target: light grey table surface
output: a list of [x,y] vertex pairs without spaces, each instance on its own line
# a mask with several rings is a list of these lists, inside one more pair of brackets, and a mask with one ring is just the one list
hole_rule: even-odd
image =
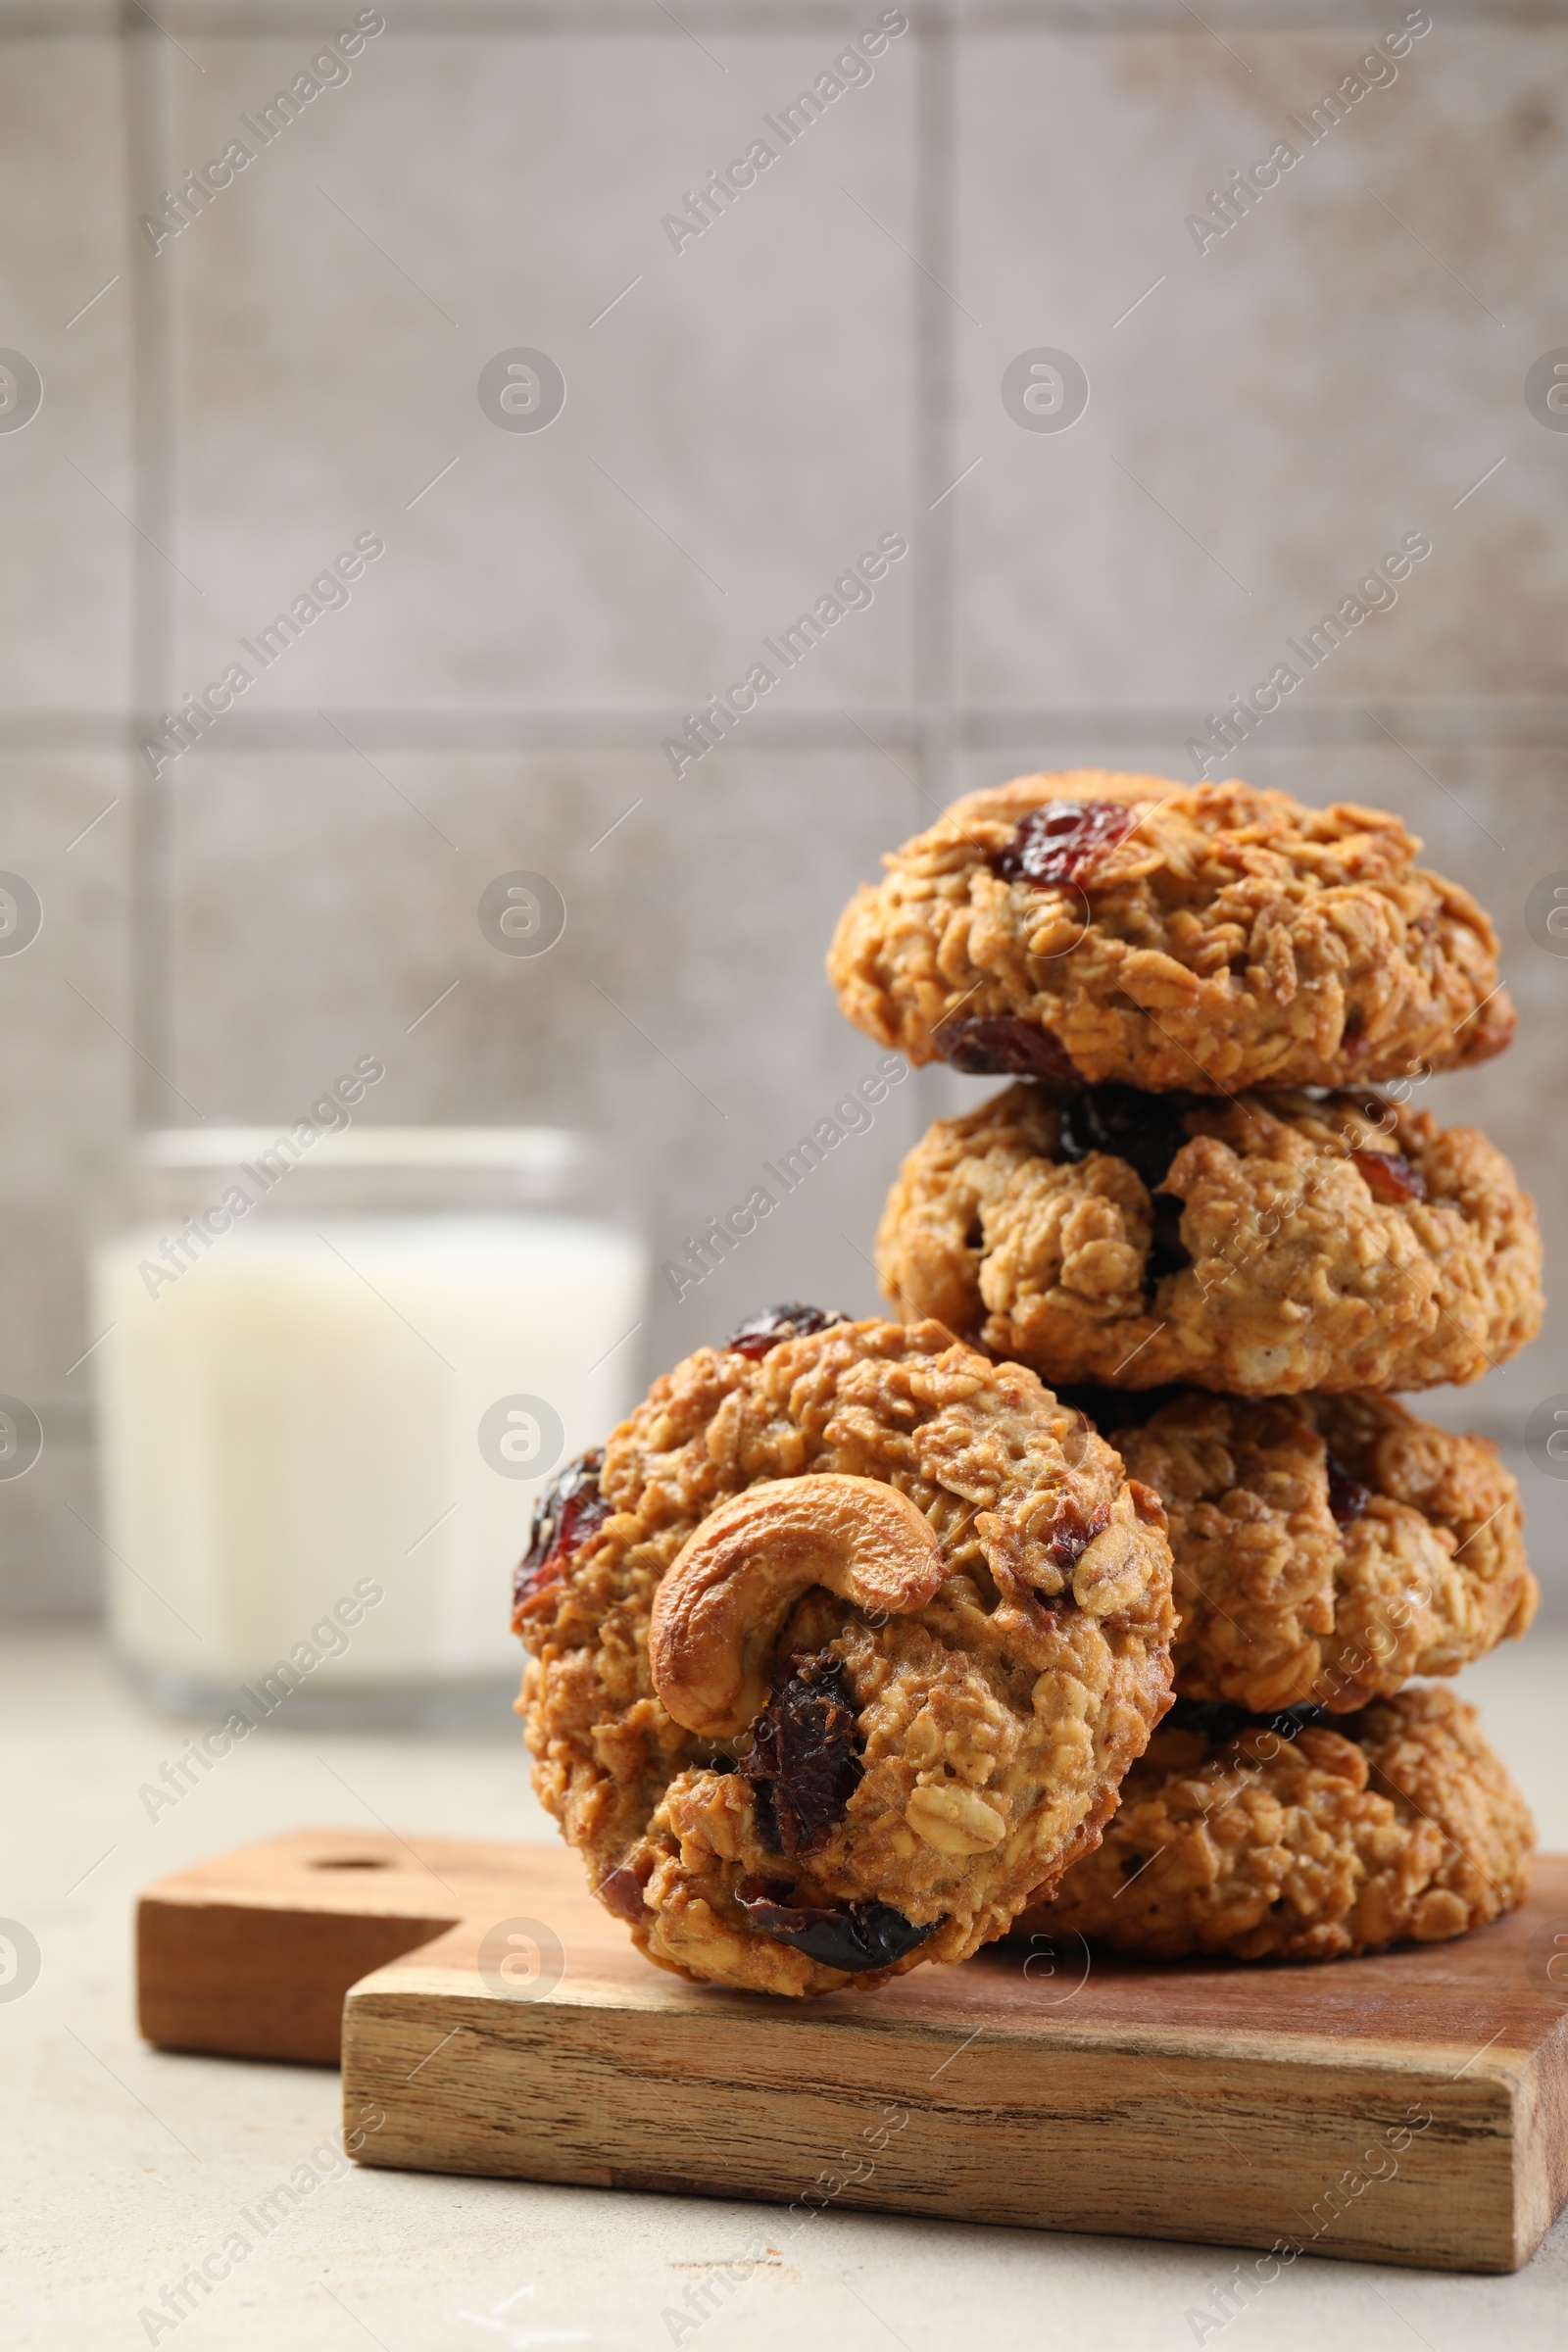
[[[556,1834],[528,1792],[520,1740],[438,1741],[262,1731],[154,1822],[137,1796],[185,1736],[122,1692],[95,1642],[80,1634],[11,1632],[0,1664],[0,1738],[7,1821],[0,1912],[28,1926],[43,1953],[39,1980],[24,1997],[0,2001],[1,2341],[13,2352],[176,2344],[177,2352],[286,2346],[286,2352],[481,2352],[481,2348],[693,2346],[704,2352],[800,2352],[825,2344],[918,2349],[961,2342],[1090,2352],[1171,2352],[1198,2345],[1469,2352],[1478,2341],[1530,2349],[1568,2341],[1568,2218],[1526,2271],[1509,2278],[1458,2278],[1303,2258],[1224,2327],[1210,2326],[1235,2251],[826,2212],[803,2227],[775,2209],[716,2201],[356,2170],[337,2154],[338,2082],[333,2072],[160,2055],[139,2042],[132,2018],[133,1893],[150,1879],[250,1840],[307,1825],[391,1826],[410,1833],[549,1839]],[[1463,1678],[1536,1808],[1544,1845],[1568,1851],[1568,1632],[1544,1628]],[[141,2317],[313,2151],[321,2181],[175,2327]],[[715,2279],[758,2233],[774,2252],[730,2293]],[[1202,2210],[1201,2128],[1191,2152],[1194,2216]]]

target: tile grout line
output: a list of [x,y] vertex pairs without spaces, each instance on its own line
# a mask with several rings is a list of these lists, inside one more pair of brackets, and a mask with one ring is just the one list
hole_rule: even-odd
[[[508,706],[338,706],[357,738],[384,749],[499,751],[532,743],[543,749],[571,745],[590,751],[652,749],[667,716],[667,707],[535,704]],[[1047,745],[1103,735],[1123,744],[1200,730],[1206,716],[1200,705],[1154,707],[1128,703],[1037,709],[996,702],[970,705],[955,700],[944,707],[944,722],[960,745],[974,750],[1038,740]],[[1376,706],[1404,734],[1433,748],[1477,749],[1561,746],[1568,738],[1568,699],[1504,696],[1460,707],[1422,697],[1385,697]],[[132,750],[140,710],[73,710],[0,708],[0,753]],[[1379,748],[1381,721],[1366,724],[1372,707],[1364,696],[1318,703],[1309,713],[1279,713],[1275,746],[1292,751]],[[244,754],[320,752],[315,710],[284,707],[262,719],[234,713],[227,732],[230,749]],[[804,705],[788,717],[758,713],[754,740],[770,748],[840,748],[854,738],[842,723],[843,705]],[[858,707],[880,735],[913,749],[929,720],[905,702]]]
[[[845,32],[846,13],[828,0],[777,0],[765,17],[734,0],[697,0],[666,25],[628,0],[403,0],[397,10],[397,29],[413,37],[545,37],[574,35],[689,39],[686,23],[726,38],[763,38],[784,33]],[[960,28],[966,34],[1121,36],[1189,30],[1194,14],[1179,1],[1086,10],[1078,0],[973,0]],[[296,34],[318,37],[322,19],[319,8],[258,0],[245,7],[223,0],[172,0],[154,13],[181,33],[211,41]],[[70,37],[116,38],[113,9],[87,7],[62,24],[57,0],[0,0],[0,40]],[[1358,26],[1365,15],[1348,4],[1314,8],[1305,0],[1276,0],[1262,18],[1233,5],[1209,12],[1230,30],[1287,36]],[[1541,7],[1507,0],[1454,0],[1445,19],[1480,29],[1540,24]],[[946,15],[947,0],[905,0],[916,25]]]
[[[132,509],[140,533],[132,550],[131,696],[138,717],[167,708],[172,696],[173,589],[168,568],[146,542],[167,546],[173,519],[172,281],[150,249],[136,240],[133,226],[147,188],[168,185],[170,79],[162,35],[123,3],[119,37],[126,179],[124,223],[132,347]],[[129,1033],[139,1058],[132,1079],[133,1126],[153,1126],[166,1114],[166,1091],[152,1070],[169,1066],[172,1042],[170,958],[172,920],[172,788],[144,772],[134,749],[127,746],[131,800],[129,869]]]
[[922,272],[917,286],[915,329],[916,390],[915,506],[910,527],[916,550],[913,642],[916,675],[914,696],[920,736],[917,752],[922,787],[940,806],[953,797],[954,681],[953,509],[938,499],[955,472],[954,304],[942,289],[951,284],[956,210],[953,104],[956,46],[947,0],[921,16],[917,32],[917,84],[914,152],[916,220],[915,246]]
[[[910,525],[914,553],[913,677],[908,705],[914,783],[910,831],[924,831],[954,795],[954,754],[957,716],[954,704],[954,602],[951,573],[954,531],[952,502],[933,503],[955,474],[953,351],[956,312],[942,286],[951,286],[951,250],[956,241],[956,177],[951,104],[956,49],[947,0],[941,0],[939,16],[921,15],[916,35],[915,250],[922,269],[916,288],[914,498]],[[918,1079],[908,1089],[900,1119],[904,1149],[913,1147],[932,1112]]]

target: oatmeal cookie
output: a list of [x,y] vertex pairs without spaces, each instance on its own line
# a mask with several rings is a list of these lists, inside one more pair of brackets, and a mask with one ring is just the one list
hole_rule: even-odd
[[941,1058],[959,1068],[1222,1094],[1245,1088],[1352,1085],[1474,1063],[1508,1045],[1516,1016],[1497,981],[1495,933],[1468,892],[1413,863],[1421,845],[1394,815],[1347,804],[1315,809],[1235,780],[1185,786],[1160,777],[1080,770],[1029,776],[958,801],[930,828],[888,857],[884,881],[862,887],[840,918],[827,968],[848,1018],[918,1064]]
[[1018,1935],[1075,1933],[1122,1951],[1161,1960],[1225,1952],[1242,1959],[1322,1959],[1458,1936],[1517,1906],[1528,1892],[1535,1830],[1527,1806],[1505,1768],[1485,1742],[1475,1709],[1444,1688],[1413,1687],[1335,1725],[1310,1727],[1177,1728],[1184,1701],[1125,1780],[1121,1804],[1098,1851],[1073,1868],[1053,1900],[1024,1913]]
[[1124,1479],[1118,1457],[1077,1410],[1059,1405],[1023,1367],[993,1365],[934,1323],[853,1322],[797,1306],[757,1319],[721,1348],[704,1348],[655,1384],[645,1404],[545,1495],[516,1583],[514,1624],[530,1653],[520,1700],[539,1794],[586,1861],[595,1890],[652,1960],[691,1979],[795,1996],[874,1984],[924,1960],[962,1960],[1098,1840],[1125,1772],[1169,1703],[1169,1549],[1157,1497]]
[[1176,1688],[1185,1699],[1232,1703],[1261,1714],[1314,1701],[1335,1713],[1352,1712],[1418,1676],[1448,1675],[1528,1627],[1540,1596],[1525,1554],[1518,1490],[1491,1442],[1422,1422],[1395,1399],[1365,1394],[1248,1400],[1183,1390],[1149,1413],[1147,1392],[1074,1396],[1120,1451],[1128,1474],[1158,1492],[1168,1516],[1179,1625],[1173,1655]]
[[1474,1128],[1441,1129],[1432,1117],[1360,1093],[1246,1095],[1231,1102],[1019,1082],[964,1117],[937,1121],[905,1161],[882,1217],[876,1256],[885,1292],[907,1316],[934,1316],[998,1356],[1029,1363],[1049,1382],[1141,1388],[1179,1383],[1243,1395],[1408,1389],[1472,1381],[1533,1338],[1541,1322],[1541,1245],[1533,1207],[1504,1157]]

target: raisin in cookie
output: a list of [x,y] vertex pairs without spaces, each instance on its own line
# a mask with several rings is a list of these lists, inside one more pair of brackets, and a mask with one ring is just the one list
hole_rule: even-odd
[[847,1320],[788,1307],[676,1366],[608,1442],[546,1494],[517,1580],[514,1624],[530,1652],[520,1700],[539,1794],[587,1863],[595,1889],[651,1959],[693,1980],[795,1995],[875,1984],[923,1960],[962,1960],[1097,1841],[1125,1773],[1169,1702],[1169,1549],[1157,1497],[1123,1479],[1119,1458],[1076,1409],[1059,1405],[1024,1368],[993,1365],[937,1325]]
[[1497,981],[1495,933],[1468,892],[1413,863],[1421,846],[1394,815],[1347,804],[1317,809],[1236,781],[1186,787],[1160,777],[1084,771],[1031,776],[957,801],[935,825],[888,857],[885,880],[862,887],[840,918],[827,968],[848,1018],[917,1063],[943,1058],[956,1067],[1221,1094],[1243,1088],[1350,1085],[1478,1062],[1507,1046],[1516,1016]]
[[1519,1905],[1528,1891],[1535,1831],[1527,1806],[1505,1768],[1484,1740],[1475,1709],[1446,1689],[1414,1687],[1334,1726],[1253,1725],[1237,1733],[1222,1721],[1204,1731],[1203,1712],[1181,1701],[1123,1785],[1122,1803],[1098,1851],[1072,1869],[1053,1900],[1023,1914],[1018,1934],[1078,1934],[1125,1952],[1160,1959],[1225,1952],[1242,1959],[1321,1959],[1458,1936]]
[[1049,1382],[1140,1388],[1179,1383],[1246,1395],[1403,1389],[1472,1381],[1530,1340],[1541,1324],[1541,1246],[1533,1207],[1504,1157],[1475,1129],[1441,1130],[1433,1118],[1364,1095],[1255,1094],[1220,1103],[1200,1098],[1018,1083],[965,1117],[937,1121],[905,1161],[882,1218],[876,1258],[886,1294],[909,1316],[933,1316],[997,1355],[1028,1363]]
[[1158,1492],[1169,1519],[1179,1629],[1173,1653],[1176,1687],[1184,1698],[1230,1703],[1261,1714],[1311,1702],[1344,1714],[1396,1691],[1413,1676],[1448,1675],[1528,1627],[1540,1596],[1524,1548],[1518,1490],[1492,1443],[1422,1422],[1394,1399],[1360,1393],[1251,1401],[1184,1390],[1150,1413],[1148,1395],[1111,1391],[1075,1396],[1121,1453],[1128,1474]]

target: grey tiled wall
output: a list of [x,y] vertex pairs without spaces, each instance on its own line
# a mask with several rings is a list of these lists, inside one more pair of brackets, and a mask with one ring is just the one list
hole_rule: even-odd
[[[0,1489],[0,1605],[22,1613],[91,1608],[100,1570],[82,1369],[81,1205],[95,1159],[132,1122],[284,1118],[352,1054],[385,1058],[384,1118],[587,1121],[637,1135],[660,1254],[731,1199],[875,1058],[836,1015],[819,968],[834,914],[855,882],[953,791],[1033,766],[1099,762],[1192,773],[1187,741],[1408,530],[1434,552],[1278,713],[1239,764],[1258,782],[1397,807],[1496,912],[1526,1026],[1510,1057],[1435,1095],[1441,1116],[1479,1118],[1527,1171],[1561,1246],[1567,968],[1525,931],[1530,884],[1568,862],[1567,441],[1526,409],[1526,370],[1568,337],[1559,268],[1568,174],[1568,15],[1555,7],[1450,9],[1227,234],[1200,253],[1186,219],[1404,18],[1320,7],[928,5],[704,233],[676,252],[662,219],[825,72],[878,6],[391,1],[364,48],[191,223],[155,252],[137,223],[360,13],[237,0],[164,0],[160,8],[0,5],[0,341],[40,370],[43,408],[0,442],[0,863],[38,890],[46,922],[26,955],[0,960],[0,1388],[36,1403],[48,1441],[36,1471]],[[975,1088],[937,1073],[905,1087],[725,1271],[652,1321],[648,1370],[780,1292],[870,1305],[869,1234],[892,1165],[926,1116]],[[660,743],[884,533],[910,552],[713,754],[676,779]],[[364,531],[386,550],[193,750],[154,778],[136,743]],[[561,947],[534,962],[495,956],[474,920],[484,882],[524,864],[554,876],[570,909]],[[1038,347],[1067,350],[1089,375],[1090,406],[1068,432],[1022,431],[998,392],[1007,363]],[[1568,1385],[1568,1346],[1548,1338],[1480,1389],[1431,1405],[1516,1442],[1532,1404]],[[548,352],[568,393],[548,432],[499,431],[475,395],[485,362],[516,346]],[[1528,1469],[1538,1552],[1549,1561],[1560,1490]]]

